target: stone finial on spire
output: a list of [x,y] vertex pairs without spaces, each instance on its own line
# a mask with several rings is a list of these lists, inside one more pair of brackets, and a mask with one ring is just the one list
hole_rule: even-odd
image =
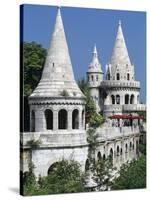
[[95,71],[96,72],[102,72],[101,65],[99,61],[98,56],[96,45],[95,43],[93,50],[92,55],[93,53],[92,60],[89,66],[89,70],[87,71],[91,72]]
[[120,19],[118,24],[119,24],[120,27],[121,25],[121,21]]
[[121,24],[121,20],[119,20],[118,29],[115,42],[111,58],[110,63],[110,64],[115,65],[115,66],[119,64],[119,65],[122,64],[127,65],[131,65],[130,59],[128,53],[128,52],[125,41],[123,33]]

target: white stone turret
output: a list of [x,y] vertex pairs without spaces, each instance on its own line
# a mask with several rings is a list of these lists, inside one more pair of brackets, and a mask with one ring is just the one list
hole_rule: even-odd
[[60,8],[59,7],[57,15],[54,29],[51,40],[50,46],[48,50],[46,59],[42,75],[42,77],[38,85],[32,94],[31,97],[37,97],[35,96],[42,97],[56,97],[61,96],[62,91],[66,90],[70,97],[71,96],[82,97],[84,96],[77,85],[75,81],[70,57],[66,38],[60,10]]
[[85,113],[84,109],[85,101],[85,97],[79,88],[75,81],[70,57],[66,38],[60,10],[60,7],[57,14],[55,25],[47,55],[40,82],[29,98],[30,110],[31,131],[41,132],[42,131],[46,132],[50,130],[57,131],[60,129],[64,129],[70,133],[73,129],[80,129],[76,132],[81,132],[81,130],[85,130],[85,124],[84,117]]
[[98,86],[99,88],[101,81],[102,83],[103,78],[103,74],[100,62],[99,62],[97,50],[96,45],[94,45],[94,48],[92,54],[92,60],[88,68],[87,75],[88,85],[89,85],[91,97],[92,97],[96,105],[96,108],[97,112],[101,111],[100,106],[99,90]]
[[121,21],[119,21],[118,29],[115,42],[112,53],[110,61],[108,65],[106,65],[106,80],[104,80],[101,84],[101,88],[105,91],[106,95],[104,102],[104,114],[107,115],[112,115],[112,113],[115,113],[120,114],[124,112],[128,112],[126,109],[127,106],[124,104],[132,104],[136,105],[139,104],[139,99],[140,83],[137,81],[135,81],[134,71],[134,67],[131,63],[128,53],[127,47],[125,41],[122,29]]
[[106,74],[106,79],[109,80],[121,80],[134,81],[134,67],[131,63],[128,53],[128,52],[125,41],[122,29],[121,21],[119,21],[118,29],[116,38],[114,46],[109,64],[108,63]]

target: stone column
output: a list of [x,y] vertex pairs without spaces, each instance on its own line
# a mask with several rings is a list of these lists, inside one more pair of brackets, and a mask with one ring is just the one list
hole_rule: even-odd
[[68,110],[68,120],[67,118],[68,122],[68,130],[72,130],[72,110]]
[[84,112],[83,116],[83,120],[82,129],[85,130],[85,110],[82,112]]
[[44,118],[44,114],[43,110],[36,110],[35,113],[35,132],[41,132],[45,130],[45,123],[43,122],[45,122]]
[[58,130],[58,110],[54,110],[53,113],[53,128],[54,132],[56,130]]
[[82,130],[82,110],[79,110],[79,130]]

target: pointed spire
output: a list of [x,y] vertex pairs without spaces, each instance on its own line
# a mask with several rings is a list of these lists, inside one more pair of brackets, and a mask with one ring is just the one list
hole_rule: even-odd
[[37,87],[34,91],[32,95],[32,96],[36,96],[37,94],[43,96],[60,96],[62,90],[67,90],[70,95],[76,92],[76,96],[82,96],[82,94],[75,81],[70,57],[66,38],[65,34],[64,27],[61,15],[60,7],[58,7],[58,10],[55,23],[54,29],[51,40],[49,50],[48,48],[47,55],[41,79]]
[[92,54],[93,54],[91,63],[90,63],[88,72],[102,72],[101,65],[99,61],[98,56],[96,45],[95,43],[93,50]]
[[112,54],[110,62],[110,64],[115,65],[122,64],[131,65],[130,59],[128,53],[128,52],[125,41],[122,29],[121,20],[119,20],[118,27],[117,35],[116,38],[115,43]]

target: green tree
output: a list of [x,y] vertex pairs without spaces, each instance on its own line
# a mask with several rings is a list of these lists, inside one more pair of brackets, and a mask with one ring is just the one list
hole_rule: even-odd
[[90,90],[88,84],[88,83],[83,77],[82,79],[78,81],[78,85],[81,90],[85,96],[86,98],[86,103],[85,107],[86,113],[87,114],[89,115],[89,119],[91,115],[96,112],[96,107],[94,102],[92,98],[91,99]]
[[[45,188],[47,188],[47,193],[49,194],[64,193],[83,192],[84,190],[84,176],[81,171],[80,169],[80,165],[76,161],[70,160],[72,161],[65,160],[63,160],[59,162],[55,165],[54,169],[49,172],[49,174],[45,179]],[[40,186],[42,186],[41,184]]]
[[145,188],[146,186],[146,157],[143,155],[139,157],[138,160],[135,160],[130,163],[126,164],[124,164],[121,168],[120,173],[119,171],[120,176],[118,178],[114,179],[113,186],[112,184],[112,189],[116,190],[123,189],[132,189]]
[[111,185],[112,185],[112,181],[114,173],[115,168],[113,168],[112,162],[110,158],[108,156],[108,158],[104,160],[105,159],[98,159],[95,163],[95,165],[93,171],[94,171],[93,176],[93,180],[96,182],[98,191],[104,191],[109,190]]
[[37,181],[36,182],[35,177],[33,171],[33,166],[26,175],[24,179],[24,195],[42,195],[51,194],[68,193],[81,192],[85,191],[84,187],[85,183],[85,176],[83,172],[81,172],[80,165],[78,162],[71,160],[70,161],[66,160],[62,160],[62,161],[55,163],[49,172],[48,176],[44,177],[39,176],[39,180]]
[[29,96],[35,88],[37,85],[40,79],[43,65],[45,60],[46,54],[46,50],[39,44],[38,44],[35,42],[27,43],[29,42],[24,42],[23,45],[23,64],[24,82],[24,94],[25,96]]
[[35,167],[34,166],[32,162],[30,162],[28,168],[29,166],[29,171],[24,173],[23,176],[23,195],[25,196],[29,195],[28,196],[36,194],[38,191],[38,185],[36,181],[36,178],[33,171]]

